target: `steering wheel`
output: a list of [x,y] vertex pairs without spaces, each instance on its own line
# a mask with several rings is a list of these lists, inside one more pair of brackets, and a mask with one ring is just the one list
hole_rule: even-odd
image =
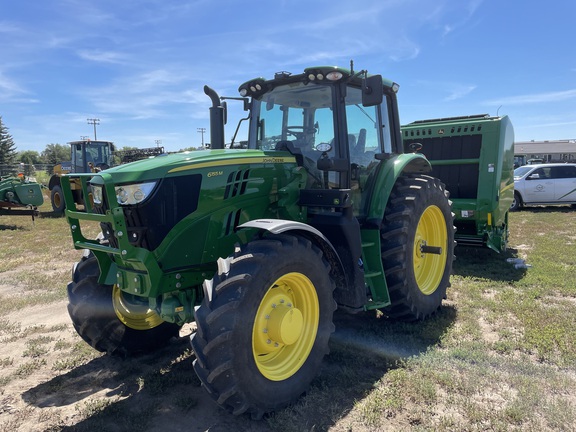
[[[295,140],[300,140],[307,134],[314,133],[316,128],[312,127],[304,128],[304,126],[286,126],[286,133],[295,137],[297,139]],[[297,131],[300,130],[302,131]]]

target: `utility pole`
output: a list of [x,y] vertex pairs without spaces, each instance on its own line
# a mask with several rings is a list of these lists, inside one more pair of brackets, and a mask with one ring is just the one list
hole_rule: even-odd
[[162,140],[158,139],[154,141],[156,142],[155,143],[157,147],[160,147],[162,144]]
[[206,132],[206,128],[197,128],[197,132],[200,133],[201,133],[202,139],[202,148],[204,148],[204,133]]
[[94,118],[91,118],[87,119],[88,124],[92,124],[94,128],[94,140],[97,141],[96,130],[96,125],[99,125],[100,119]]

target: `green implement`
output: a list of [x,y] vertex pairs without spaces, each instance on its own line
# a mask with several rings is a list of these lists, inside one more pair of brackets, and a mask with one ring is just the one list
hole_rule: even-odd
[[22,175],[17,176],[3,177],[0,178],[0,214],[19,215],[30,215],[34,216],[38,213],[37,208],[43,204],[43,196],[41,186],[37,183],[26,178]]
[[514,197],[514,152],[513,148],[514,134],[512,125],[508,117],[491,117],[487,115],[473,115],[473,116],[417,121],[401,127],[405,149],[409,151],[419,151],[432,163],[432,175],[440,179],[445,185],[449,193],[455,215],[456,236],[457,244],[486,246],[498,252],[506,250],[508,238],[508,213]]

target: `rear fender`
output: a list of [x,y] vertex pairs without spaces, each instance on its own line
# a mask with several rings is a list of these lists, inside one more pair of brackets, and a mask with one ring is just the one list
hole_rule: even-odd
[[415,153],[409,153],[397,155],[386,160],[377,172],[376,177],[374,181],[367,211],[367,220],[371,226],[379,227],[383,218],[385,209],[389,199],[392,190],[399,176],[405,173],[429,173],[432,169],[430,162],[421,154]]

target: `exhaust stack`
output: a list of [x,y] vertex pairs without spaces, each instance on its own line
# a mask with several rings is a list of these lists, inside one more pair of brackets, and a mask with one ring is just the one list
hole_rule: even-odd
[[225,109],[222,105],[219,97],[215,90],[206,85],[205,84],[204,89],[205,94],[211,98],[212,102],[212,107],[210,107],[210,133],[211,149],[224,149],[224,119]]

